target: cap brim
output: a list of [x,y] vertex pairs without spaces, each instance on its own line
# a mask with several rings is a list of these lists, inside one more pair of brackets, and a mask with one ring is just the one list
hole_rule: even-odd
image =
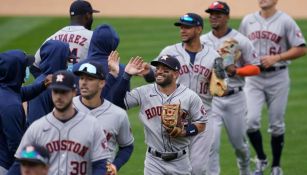
[[17,161],[21,163],[23,162],[36,163],[34,164],[48,165],[40,160],[35,159],[23,158],[18,158]]
[[171,66],[166,63],[158,61],[151,61],[151,65],[156,67],[157,66],[162,64],[163,65],[167,67],[172,70],[177,71],[171,67],[173,66]]
[[97,74],[92,74],[88,72],[84,71],[75,71],[73,72],[76,76],[80,76],[85,74],[85,75],[98,79],[104,80],[104,77],[96,75]]
[[27,66],[31,66],[34,62],[35,61],[35,57],[32,55],[26,55],[26,64]]
[[205,11],[206,13],[219,12],[225,14],[229,14],[224,11],[225,10],[219,9],[206,9]]
[[68,91],[72,90],[72,88],[70,88],[64,85],[56,84],[52,84],[48,86],[48,88],[53,89],[59,90]]
[[194,24],[188,23],[180,21],[176,22],[173,24],[176,26],[183,26],[181,25],[190,26],[197,26]]

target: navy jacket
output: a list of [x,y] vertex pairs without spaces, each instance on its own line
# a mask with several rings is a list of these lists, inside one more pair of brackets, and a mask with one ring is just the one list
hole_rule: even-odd
[[41,92],[44,88],[43,84],[31,85],[21,89],[22,84],[24,81],[26,66],[26,55],[23,51],[19,50],[11,50],[0,54],[0,166],[8,169],[12,164],[14,160],[14,155],[17,149],[25,130],[25,114],[22,105],[22,101],[31,99]]
[[[66,43],[56,40],[49,40],[41,46],[40,55],[42,59],[40,63],[39,67],[42,72],[42,74],[35,80],[34,84],[38,84],[42,82],[48,74],[52,74],[59,70],[65,70],[67,67],[67,61],[70,54],[69,45]],[[28,106],[27,127],[36,120],[52,111],[54,107],[52,100],[51,94],[51,90],[49,88],[38,96],[32,100],[28,102]]]
[[[117,49],[120,40],[118,35],[114,29],[109,25],[104,24],[99,26],[94,30],[91,42],[89,48],[88,55],[87,59],[83,60],[73,66],[73,71],[77,71],[81,64],[91,61],[94,61],[99,63],[103,65],[104,75],[108,76],[107,77],[107,81],[106,86],[103,91],[102,94],[103,97],[111,101],[112,101],[111,96],[115,93],[113,89],[108,87],[114,83],[115,86],[118,82],[118,78],[116,79],[109,74],[108,63],[108,57],[111,52]],[[122,77],[121,76],[124,72],[125,65],[121,64],[120,65],[120,71],[118,77]]]

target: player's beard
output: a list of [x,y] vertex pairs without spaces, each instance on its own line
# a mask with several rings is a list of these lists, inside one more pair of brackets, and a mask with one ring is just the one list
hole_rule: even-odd
[[98,93],[98,91],[93,92],[88,94],[82,94],[81,92],[81,96],[87,100],[90,100],[94,98]]
[[172,82],[173,81],[171,76],[165,76],[161,75],[165,78],[164,79],[163,81],[156,81],[157,84],[162,87],[166,87],[170,85]]
[[62,107],[57,107],[55,104],[55,109],[58,111],[63,113],[63,112],[67,111],[72,104],[72,100],[70,100],[70,102],[64,106]]

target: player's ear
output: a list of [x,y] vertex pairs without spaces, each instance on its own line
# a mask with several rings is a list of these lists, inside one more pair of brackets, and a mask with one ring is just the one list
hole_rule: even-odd
[[77,89],[76,88],[72,90],[73,96],[76,96],[77,92]]
[[104,80],[99,80],[99,86],[101,89],[104,88],[106,81]]

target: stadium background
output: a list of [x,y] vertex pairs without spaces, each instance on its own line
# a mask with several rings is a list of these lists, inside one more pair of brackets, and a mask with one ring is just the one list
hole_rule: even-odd
[[[205,19],[205,25],[204,32],[209,31],[208,22],[206,21],[207,15],[202,11],[213,1],[197,0],[167,0],[157,0],[153,1],[143,0],[89,0],[92,4],[94,8],[100,10],[100,14],[95,14],[95,18],[93,28],[103,23],[112,24],[119,34],[121,39],[119,48],[122,63],[126,63],[130,57],[138,55],[142,56],[148,61],[157,56],[161,49],[167,45],[179,42],[179,34],[178,29],[172,26],[177,17],[187,12],[195,12],[201,14]],[[37,49],[46,38],[59,29],[68,24],[68,9],[71,1],[65,0],[1,0],[0,13],[0,52],[11,49],[22,49],[29,53],[34,54]],[[282,162],[285,174],[292,175],[303,175],[307,174],[307,125],[306,110],[307,102],[307,80],[306,78],[307,56],[293,62],[290,66],[291,86],[286,118],[286,142]],[[130,120],[132,124],[132,128],[135,138],[135,150],[129,162],[120,171],[119,175],[136,175],[143,174],[143,165],[145,151],[146,147],[144,143],[143,128],[137,118],[138,109],[134,109],[129,111]],[[307,0],[279,0],[278,8],[288,13],[296,19],[306,38],[307,34],[307,12],[305,8],[307,4]],[[234,18],[230,21],[232,28],[237,28],[240,22],[240,18],[247,13],[253,12],[258,9],[256,0],[248,0],[244,1],[232,0],[228,0],[231,10],[231,17]],[[234,153],[224,132],[222,139],[221,155],[222,175],[238,175]],[[266,153],[270,154],[269,139],[269,134],[265,134],[267,127],[267,111],[265,107],[263,113],[263,129],[262,127]],[[132,83],[134,87],[139,86],[145,83],[141,78],[134,78]],[[265,172],[269,175],[269,169]],[[256,155],[252,152],[252,156]]]

